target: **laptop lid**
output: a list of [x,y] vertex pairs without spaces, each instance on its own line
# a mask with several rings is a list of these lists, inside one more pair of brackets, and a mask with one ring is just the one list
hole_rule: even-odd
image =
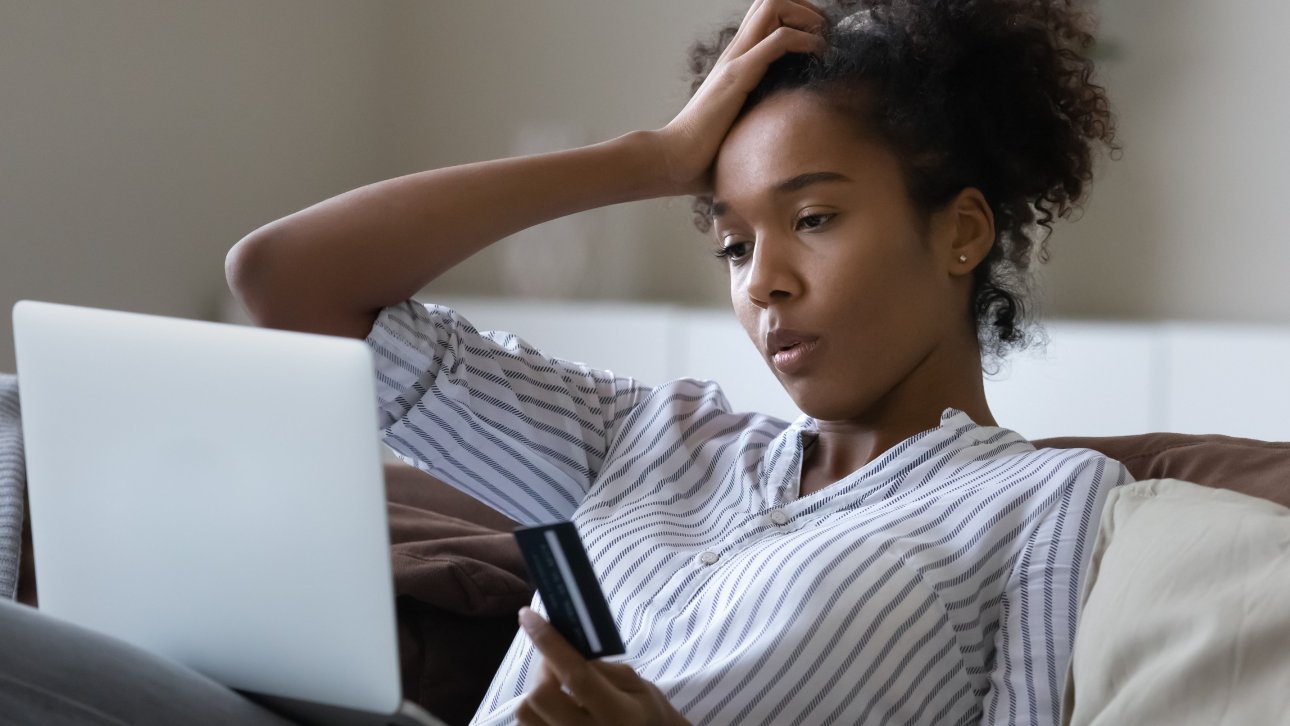
[[393,713],[402,703],[386,513],[371,352],[358,340],[21,300],[13,311],[34,549],[41,609],[183,663],[231,688],[379,713]]

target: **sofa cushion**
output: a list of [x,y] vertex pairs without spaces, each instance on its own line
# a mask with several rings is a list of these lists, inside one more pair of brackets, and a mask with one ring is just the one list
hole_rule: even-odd
[[426,489],[411,485],[436,482],[427,478],[425,482],[396,474],[393,487],[387,486],[392,565],[397,614],[400,667],[404,695],[449,724],[465,724],[471,718],[516,631],[518,609],[532,600],[532,590],[526,581],[523,562],[510,534],[423,507]]
[[1112,437],[1066,437],[1035,440],[1034,446],[1044,448],[1090,448],[1122,462],[1136,479],[1174,478],[1218,488],[1229,489],[1290,506],[1290,443],[1269,442],[1217,435],[1193,435],[1169,433],[1153,433],[1140,435]]
[[1290,712],[1290,666],[1285,661],[1284,645],[1290,641],[1290,544],[1290,509],[1264,499],[1182,481],[1150,479],[1116,488],[1109,493],[1082,594],[1083,608],[1065,696],[1065,724],[1281,724]]
[[412,466],[398,462],[384,463],[387,500],[446,515],[483,526],[493,530],[509,532],[518,525],[504,515],[448,484]]

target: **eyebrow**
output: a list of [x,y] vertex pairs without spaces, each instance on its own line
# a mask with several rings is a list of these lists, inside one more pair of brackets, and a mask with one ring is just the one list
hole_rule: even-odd
[[[850,178],[840,173],[831,171],[820,171],[804,173],[778,182],[772,188],[772,195],[777,196],[800,190],[814,184],[829,182],[851,182]],[[715,219],[723,216],[729,212],[729,203],[714,200],[711,206],[711,217]]]

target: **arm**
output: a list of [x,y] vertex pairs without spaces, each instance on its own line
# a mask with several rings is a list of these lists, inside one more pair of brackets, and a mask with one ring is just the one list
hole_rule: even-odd
[[708,77],[680,113],[661,130],[632,132],[622,137],[583,148],[531,156],[489,161],[408,175],[352,190],[263,226],[235,244],[226,257],[226,274],[231,290],[257,325],[364,338],[381,309],[407,299],[442,273],[498,239],[541,222],[596,207],[650,197],[703,193],[710,188],[709,171],[721,144],[748,96],[771,62],[788,52],[819,52],[823,15],[805,0],[755,0],[739,30]]
[[618,431],[650,389],[628,377],[545,355],[509,332],[481,332],[453,309],[410,301],[382,309],[366,342],[374,354],[379,418],[383,440],[403,460],[487,504],[517,522],[529,525],[569,518],[597,480]]
[[664,195],[669,189],[652,132],[635,132],[616,139],[583,148],[533,156],[494,160],[407,175],[355,189],[265,225],[243,238],[228,253],[225,270],[231,288],[257,325],[364,338],[381,308],[406,300],[439,275],[499,239],[544,221],[599,206]]
[[1133,480],[1122,464],[1099,455],[1082,464],[1066,484],[1052,509],[1028,539],[1004,593],[998,633],[995,638],[995,660],[989,676],[989,691],[983,700],[983,723],[1037,726],[1061,723],[1061,701],[1078,622],[1078,600],[1108,489]]

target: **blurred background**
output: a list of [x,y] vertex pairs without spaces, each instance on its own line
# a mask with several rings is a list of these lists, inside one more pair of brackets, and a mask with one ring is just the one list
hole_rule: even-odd
[[[664,124],[684,105],[688,91],[687,48],[747,8],[747,0],[608,2],[601,0],[419,0],[0,0],[0,304],[0,371],[15,370],[10,307],[25,298],[203,319],[232,319],[222,265],[228,247],[257,227],[326,198],[375,181],[435,167],[585,144]],[[1102,76],[1116,110],[1124,155],[1117,162],[1103,159],[1082,219],[1060,223],[1051,241],[1052,260],[1039,274],[1040,305],[1047,319],[1151,326],[1172,321],[1273,330],[1290,323],[1290,240],[1282,214],[1290,184],[1290,92],[1285,89],[1290,5],[1273,0],[1100,0]],[[434,283],[421,298],[539,298],[592,304],[655,303],[707,315],[729,308],[724,269],[691,223],[688,198],[613,206],[553,222],[495,245]]]

